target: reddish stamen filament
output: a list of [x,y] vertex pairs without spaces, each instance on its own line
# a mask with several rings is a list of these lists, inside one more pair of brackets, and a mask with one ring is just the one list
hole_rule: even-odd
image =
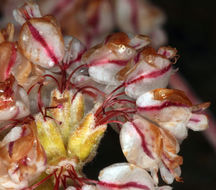
[[[42,108],[43,107],[43,103],[41,97],[41,90],[43,86],[43,84],[40,84],[39,88],[38,89],[38,108],[42,115],[44,116]],[[44,119],[45,121],[45,116]]]
[[47,75],[43,75],[44,78],[49,77],[53,79],[56,83],[57,84],[59,91],[61,89],[60,86],[60,84],[57,79],[53,76],[49,74],[45,74]]
[[82,68],[88,67],[86,66],[88,65],[84,64],[82,65],[81,65],[74,69],[73,71],[69,76],[66,83],[66,88],[67,90],[70,84],[70,81],[75,72]]

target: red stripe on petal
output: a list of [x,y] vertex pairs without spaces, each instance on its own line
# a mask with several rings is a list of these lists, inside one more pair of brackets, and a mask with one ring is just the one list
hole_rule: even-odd
[[8,62],[8,66],[5,74],[6,78],[5,76],[6,79],[9,77],[11,69],[15,63],[17,55],[16,51],[15,44],[12,44],[12,51],[9,63]]
[[171,102],[165,102],[160,105],[152,106],[138,107],[137,110],[140,111],[159,111],[164,108],[172,106],[181,107],[189,107],[183,104]]
[[148,156],[152,159],[154,159],[154,158],[151,152],[147,146],[146,139],[145,141],[145,136],[142,132],[134,122],[132,122],[132,124],[134,128],[140,137],[141,139],[141,143],[143,150],[147,155]]
[[29,22],[27,22],[27,24],[31,33],[35,40],[39,42],[44,49],[46,50],[47,54],[50,58],[55,64],[58,64],[58,60],[55,55],[54,53],[48,45],[44,38],[41,35],[37,29]]
[[171,69],[172,64],[169,64],[168,66],[160,70],[155,71],[148,74],[141,75],[140,77],[133,79],[127,82],[126,85],[130,85],[131,84],[136,83],[144,79],[155,78],[159,77],[167,72]]
[[116,188],[120,189],[127,188],[133,188],[131,187],[139,189],[150,190],[148,186],[142,184],[136,183],[138,182],[135,182],[131,181],[133,182],[128,182],[123,184],[119,184],[106,182],[101,181],[97,183],[99,184],[98,185],[104,186],[110,188]]
[[97,66],[107,64],[114,64],[120,66],[125,66],[128,62],[130,60],[111,60],[105,59],[101,59],[99,60],[95,60],[93,61],[89,64],[88,65],[89,67],[93,66]]
[[199,119],[191,118],[189,121],[197,123],[201,122],[200,121]]

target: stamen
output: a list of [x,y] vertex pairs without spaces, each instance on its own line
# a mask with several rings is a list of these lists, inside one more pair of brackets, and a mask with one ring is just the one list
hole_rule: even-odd
[[[40,84],[38,91],[38,108],[42,115],[45,116],[44,114],[42,109],[43,105],[43,103],[41,97],[41,90],[43,86],[43,84]],[[44,116],[44,121],[45,119],[45,118]]]
[[[127,110],[125,109],[117,109],[119,110],[114,110],[108,111],[104,114],[106,114],[104,118],[98,117],[97,118],[95,126],[96,127],[102,124],[103,123],[107,122],[108,120],[114,117],[121,116],[127,120],[127,121],[131,121],[131,119],[128,114],[131,112],[127,112]],[[134,113],[133,110],[131,113]]]
[[1,133],[6,130],[12,127],[15,127],[17,123],[16,121],[12,123],[10,123],[0,128],[0,133]]
[[80,68],[84,68],[87,67],[87,64],[82,64],[84,65],[81,65],[74,69],[70,75],[69,76],[66,82],[66,89],[68,89],[70,82],[71,79],[74,73],[78,71]]
[[104,125],[112,123],[116,123],[122,125],[125,123],[117,120],[110,120],[108,121],[107,121],[99,125]]
[[31,91],[35,86],[40,84],[42,82],[37,82],[34,84],[28,89],[27,94],[29,95]]
[[63,165],[60,170],[58,177],[55,172],[55,176],[56,182],[55,183],[54,190],[59,190],[59,188],[61,180],[59,179],[61,179],[61,175],[63,171]]
[[57,79],[53,76],[49,74],[45,74],[47,75],[43,75],[44,78],[49,77],[53,79],[56,83],[58,87],[59,91],[60,89],[60,85]]
[[96,91],[102,95],[103,96],[105,96],[105,93],[96,88],[92,86],[84,86],[80,88],[79,88],[73,96],[71,102],[73,102],[79,92],[81,92],[87,89],[91,89]]
[[81,59],[83,55],[86,51],[88,49],[85,48],[84,50],[79,53],[76,59],[71,61],[67,64],[63,63],[64,69],[66,70],[74,63],[81,60]]

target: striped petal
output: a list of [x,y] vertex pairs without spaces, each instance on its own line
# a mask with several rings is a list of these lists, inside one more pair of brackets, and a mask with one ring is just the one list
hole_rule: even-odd
[[60,30],[54,18],[50,16],[45,16],[47,17],[39,18],[33,18],[27,21],[23,26],[20,32],[18,43],[21,50],[25,57],[32,62],[41,66],[45,68],[50,68],[62,61],[64,54],[64,44],[62,35]]
[[97,186],[97,189],[101,190],[116,189],[114,190],[123,189],[128,189],[135,190],[139,189],[148,190],[154,190],[155,188],[154,183],[152,179],[148,173],[143,169],[132,164],[126,163],[118,163],[107,167],[102,170],[99,175],[99,182]]
[[130,60],[135,54],[136,52],[134,48],[129,45],[131,41],[127,34],[123,33],[116,33],[107,37],[107,38],[104,43],[103,43],[88,50],[84,56],[84,61],[88,64],[89,68],[89,74],[93,79],[94,80],[99,83],[113,85],[118,85],[120,82],[116,79],[116,75]]
[[167,58],[157,54],[155,50],[153,48],[147,47],[143,49],[143,51],[139,53],[137,60],[136,59],[137,63],[131,68],[131,70],[128,75],[125,82],[126,88],[125,86],[125,91],[128,96],[135,99],[137,98],[144,93],[150,90],[158,88],[163,88],[167,86],[168,84],[169,78],[173,72],[172,65],[172,64]]
[[129,162],[134,164],[145,169],[158,168],[158,165],[160,161],[160,157],[162,149],[162,142],[161,133],[158,127],[144,119],[137,116],[136,116],[132,122],[128,122],[124,124],[120,132],[120,141],[122,149],[123,152],[126,158]]

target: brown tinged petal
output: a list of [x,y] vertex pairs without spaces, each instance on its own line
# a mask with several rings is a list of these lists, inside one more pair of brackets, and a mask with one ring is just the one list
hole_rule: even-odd
[[41,66],[47,68],[53,67],[55,64],[59,64],[60,61],[62,61],[64,54],[64,44],[62,35],[55,21],[51,16],[47,17],[39,18],[34,18],[27,21],[22,27],[19,37],[19,42],[18,40],[19,47],[24,55],[28,59],[32,62]]
[[2,82],[6,80],[9,77],[11,69],[15,63],[16,59],[17,50],[16,49],[16,45],[14,43],[8,42],[4,42],[0,44],[0,65],[1,69],[0,80]]
[[176,57],[177,53],[177,49],[175,48],[173,48],[169,46],[163,46],[159,48],[157,52],[157,53],[166,57],[169,59],[171,59],[175,57]]
[[7,27],[5,29],[1,29],[0,34],[0,43],[4,42],[5,41],[12,42],[14,37],[14,25],[12,23],[8,23]]
[[134,164],[145,169],[149,170],[152,168],[158,168],[158,164],[159,164],[162,151],[162,139],[159,128],[141,117],[135,116],[133,122],[126,122],[123,126],[120,132],[120,141],[122,149],[122,150],[126,158],[129,162]]
[[1,143],[0,150],[0,163],[1,167],[0,178],[0,188],[7,189],[21,189],[27,187],[41,172],[45,170],[46,156],[41,145],[40,144],[37,138],[37,134],[35,122],[31,120],[26,120],[26,123],[19,126],[14,127],[4,138]]
[[159,88],[160,89],[156,89],[153,91],[154,95],[154,99],[156,100],[165,101],[169,101],[175,103],[177,103],[188,106],[192,106],[192,102],[189,99],[185,94],[183,91],[175,89],[171,89]]

